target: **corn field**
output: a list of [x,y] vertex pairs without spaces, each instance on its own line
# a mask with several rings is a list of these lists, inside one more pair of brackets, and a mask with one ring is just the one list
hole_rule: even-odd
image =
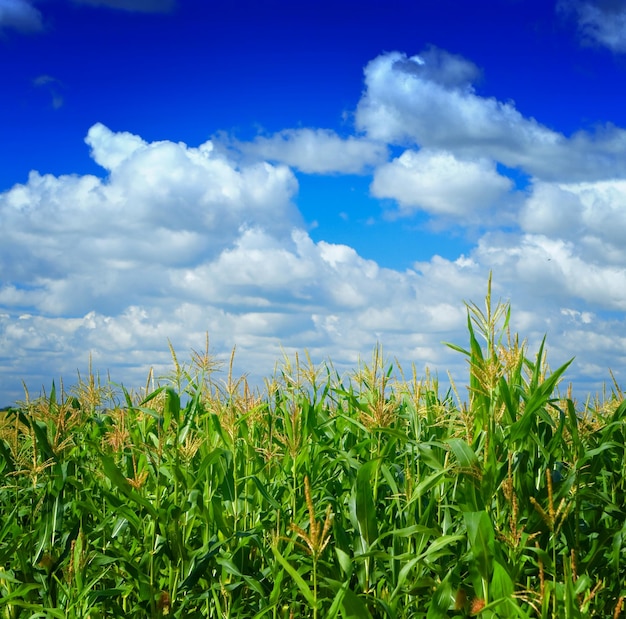
[[286,361],[262,389],[254,390],[227,371],[223,380],[207,348],[180,365],[174,351],[172,375],[134,391],[102,381],[92,372],[67,391],[61,386],[0,413],[0,618],[204,617],[217,618],[442,618],[446,617],[531,618],[623,617],[626,588],[626,404],[616,383],[609,396],[579,404],[558,388],[569,364],[550,371],[543,343],[530,359],[526,344],[510,331],[510,305],[492,302],[490,285],[484,308],[468,303],[468,347],[449,345],[468,359],[467,389],[453,386],[442,393],[435,377],[407,376],[376,347],[370,360],[342,377],[329,362],[316,367],[307,356]]

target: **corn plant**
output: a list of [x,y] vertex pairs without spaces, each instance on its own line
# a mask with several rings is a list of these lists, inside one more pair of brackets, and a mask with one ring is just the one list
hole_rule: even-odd
[[551,371],[547,365],[545,340],[531,357],[527,344],[511,331],[510,305],[492,300],[490,279],[485,305],[467,304],[468,345],[449,344],[468,360],[467,396],[454,382],[444,391],[432,375],[406,377],[379,347],[351,373],[339,376],[330,362],[316,366],[308,356],[286,359],[261,390],[232,375],[232,360],[224,379],[207,346],[182,365],[172,348],[172,374],[157,380],[151,373],[143,389],[132,390],[103,381],[91,371],[67,392],[62,384],[0,413],[0,618],[45,617],[94,618],[109,617],[355,618],[534,617],[621,617],[626,590],[626,403],[617,384],[610,395],[580,405],[558,389],[570,363]]

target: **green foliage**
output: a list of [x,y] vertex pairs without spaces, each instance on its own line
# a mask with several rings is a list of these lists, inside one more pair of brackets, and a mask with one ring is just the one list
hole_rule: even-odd
[[558,617],[622,617],[626,571],[626,403],[618,389],[608,400],[580,408],[571,398],[558,395],[556,388],[569,364],[550,372],[546,364],[544,342],[531,360],[524,344],[509,333],[510,307],[491,303],[491,281],[484,310],[468,304],[469,349],[450,345],[468,358],[469,398],[463,403],[454,386],[442,395],[434,379],[398,378],[377,346],[371,363],[343,378],[330,367],[288,360],[262,393],[251,392],[244,379],[216,380],[216,365],[206,350],[181,367],[173,351],[173,375],[137,393],[101,383],[91,374],[68,393],[61,388],[0,412],[0,618],[51,617],[74,618],[133,617],[331,618]]

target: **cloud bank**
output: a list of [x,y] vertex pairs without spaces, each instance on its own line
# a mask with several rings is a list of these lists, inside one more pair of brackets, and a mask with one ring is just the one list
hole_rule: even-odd
[[232,141],[231,145],[239,149],[242,153],[258,158],[286,164],[308,174],[360,174],[387,160],[387,146],[381,142],[368,140],[361,137],[353,136],[343,139],[332,130],[312,129],[306,128],[294,130],[284,130],[269,137],[259,136],[251,142],[245,143]]
[[[462,308],[450,305],[433,285],[427,307],[416,308],[416,299],[430,287],[416,271],[398,272],[364,259],[348,246],[311,240],[293,203],[299,186],[288,167],[261,162],[240,165],[222,155],[210,141],[197,147],[166,141],[149,143],[127,132],[114,132],[98,123],[89,130],[86,140],[94,159],[109,172],[105,179],[89,176],[55,176],[32,173],[28,181],[0,195],[0,224],[8,237],[0,249],[1,278],[0,297],[4,378],[27,372],[33,354],[45,357],[41,372],[73,371],[90,350],[95,362],[119,367],[162,360],[166,338],[182,348],[197,347],[207,330],[220,352],[236,345],[245,364],[257,362],[260,371],[270,371],[284,346],[290,351],[307,347],[320,358],[336,351],[337,362],[353,363],[389,330],[389,344],[403,344],[435,364],[441,355],[435,334],[463,321]],[[467,293],[482,279],[470,266],[463,288]],[[405,335],[416,319],[424,332]]]

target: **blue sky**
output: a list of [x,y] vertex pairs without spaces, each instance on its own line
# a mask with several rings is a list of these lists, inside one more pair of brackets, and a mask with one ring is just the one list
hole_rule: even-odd
[[495,295],[513,303],[513,324],[534,348],[546,332],[551,366],[577,356],[567,376],[581,390],[598,390],[611,369],[623,386],[626,336],[626,104],[626,2],[612,0],[437,2],[205,2],[198,0],[0,0],[0,230],[0,404],[22,397],[22,379],[34,393],[62,375],[68,383],[93,360],[94,368],[132,386],[143,384],[148,369],[168,370],[168,338],[181,356],[202,346],[208,331],[213,352],[224,359],[237,346],[237,368],[255,378],[270,374],[280,355],[308,349],[315,361],[331,358],[339,369],[354,367],[359,357],[367,359],[377,340],[402,365],[452,374],[465,385],[465,362],[440,342],[466,342],[464,301],[482,301],[491,270]]

